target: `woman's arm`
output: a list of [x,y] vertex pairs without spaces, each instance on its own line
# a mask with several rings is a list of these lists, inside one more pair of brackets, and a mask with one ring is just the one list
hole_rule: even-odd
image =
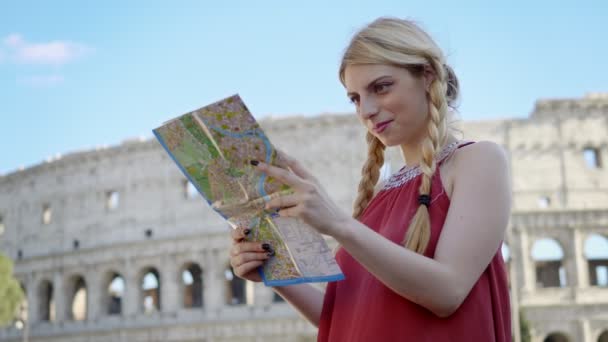
[[309,284],[298,284],[296,285],[292,285],[279,287],[275,287],[272,289],[276,292],[294,307],[311,323],[316,327],[318,327],[320,319],[324,297],[324,293],[320,290]]
[[461,148],[453,157],[454,181],[450,207],[435,251],[434,260],[420,255],[390,241],[349,216],[336,206],[319,184],[296,160],[285,156],[292,172],[259,162],[258,169],[294,188],[295,193],[270,200],[266,208],[284,208],[279,211],[280,216],[299,217],[320,232],[334,237],[355,259],[384,284],[400,295],[427,308],[438,316],[445,317],[453,313],[462,303],[499,248],[504,236],[510,215],[511,201],[510,175],[506,155],[500,146],[489,142],[481,142]]
[[455,172],[454,185],[450,206],[443,229],[436,248],[434,260],[420,255],[391,242],[354,219],[349,220],[341,226],[331,229],[334,237],[355,259],[387,286],[400,295],[425,307],[440,317],[449,316],[460,306],[491,260],[500,246],[509,220],[511,201],[510,179],[507,160],[503,151],[497,144],[480,142],[461,149],[454,161]]

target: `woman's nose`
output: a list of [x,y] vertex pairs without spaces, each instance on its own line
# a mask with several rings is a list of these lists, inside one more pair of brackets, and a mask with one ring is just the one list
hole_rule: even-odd
[[363,100],[363,98],[360,102],[359,109],[359,113],[362,117],[362,118],[366,120],[371,118],[378,113],[379,109],[377,103],[373,100],[369,99]]

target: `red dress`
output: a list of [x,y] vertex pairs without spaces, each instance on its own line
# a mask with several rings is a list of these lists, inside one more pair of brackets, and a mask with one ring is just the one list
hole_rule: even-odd
[[[327,287],[319,326],[318,341],[456,341],[511,342],[510,306],[506,272],[499,248],[486,269],[475,284],[461,306],[448,318],[439,318],[427,309],[400,296],[384,285],[355,260],[341,247],[336,258],[345,276],[345,280],[329,283]],[[421,179],[420,171],[416,168],[403,169],[391,177],[384,189],[373,198],[361,217],[361,222],[395,243],[400,244],[417,207],[418,190]],[[431,237],[425,256],[433,258],[450,203],[441,182],[439,166],[432,179],[430,213],[431,223]],[[437,158],[439,165],[456,149],[469,144],[460,142],[446,147]]]

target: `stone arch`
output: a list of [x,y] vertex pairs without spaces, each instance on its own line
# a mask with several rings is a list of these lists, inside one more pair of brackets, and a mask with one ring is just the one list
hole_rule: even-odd
[[597,342],[608,342],[608,330],[605,330],[601,332],[597,340]]
[[87,298],[88,296],[87,285],[84,277],[78,273],[68,278],[67,287],[67,295],[69,306],[65,308],[68,309],[68,319],[76,321],[84,321],[87,317]]
[[102,291],[104,291],[102,297],[102,302],[103,312],[108,315],[120,315],[123,311],[123,298],[125,291],[125,281],[123,276],[118,271],[111,270],[105,274]]
[[188,262],[183,265],[178,275],[182,297],[183,308],[198,308],[203,307],[203,293],[204,289],[203,282],[203,271],[199,264],[195,262]]
[[251,301],[251,298],[247,298],[247,288],[245,280],[236,276],[233,271],[232,267],[228,264],[224,269],[225,285],[226,288],[225,293],[225,304],[230,305],[239,305],[248,303],[248,299]]
[[39,304],[38,310],[40,321],[55,321],[56,315],[55,309],[54,294],[54,288],[52,282],[44,278],[39,284],[37,291],[38,292]]
[[559,332],[553,332],[546,336],[543,340],[543,342],[569,342],[570,338],[565,333]]
[[156,268],[152,266],[148,266],[143,269],[141,273],[139,284],[140,293],[139,300],[141,304],[141,308],[144,313],[150,313],[161,310],[161,280],[160,274]]
[[562,287],[566,286],[566,274],[563,260],[564,258],[564,251],[560,243],[555,238],[545,238],[536,239],[532,247],[531,256],[535,264],[536,286],[540,288],[553,287]]
[[592,286],[608,287],[608,238],[599,234],[593,233],[586,238],[584,244],[584,255],[587,260],[589,279],[589,284]]

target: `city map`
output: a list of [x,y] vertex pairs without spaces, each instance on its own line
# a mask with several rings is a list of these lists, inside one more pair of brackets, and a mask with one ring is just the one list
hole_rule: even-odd
[[275,253],[259,270],[266,286],[275,286],[309,282],[323,282],[339,280],[344,277],[322,235],[299,219],[280,217],[273,211],[266,211],[263,206],[273,197],[292,192],[289,186],[255,170],[249,161],[256,160],[287,169],[286,163],[282,159],[238,95],[235,95],[173,119],[153,131],[158,140],[188,179],[208,202],[233,228],[248,228],[252,231],[247,237],[248,241],[265,242],[271,245]]

